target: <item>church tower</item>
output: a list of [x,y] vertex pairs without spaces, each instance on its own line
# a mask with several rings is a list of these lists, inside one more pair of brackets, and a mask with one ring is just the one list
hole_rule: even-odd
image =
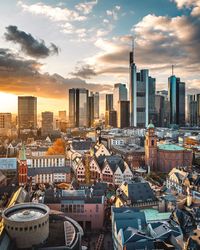
[[28,174],[28,170],[26,156],[26,152],[24,144],[23,143],[21,150],[19,152],[18,170],[18,182],[19,186],[23,186],[27,184],[28,176],[27,178]]
[[151,170],[156,171],[157,169],[157,138],[155,134],[155,129],[154,125],[150,123],[147,128],[147,132],[145,138],[145,164],[149,166]]

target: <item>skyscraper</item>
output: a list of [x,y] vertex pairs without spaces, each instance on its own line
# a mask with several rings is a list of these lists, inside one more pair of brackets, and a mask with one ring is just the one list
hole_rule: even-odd
[[113,94],[106,94],[106,111],[114,110],[113,109]]
[[118,102],[121,101],[127,101],[127,91],[126,84],[118,83],[117,82],[114,86],[114,89],[113,100],[114,98],[113,102],[114,108],[117,112],[118,106]]
[[200,126],[200,94],[197,94],[197,125]]
[[118,109],[117,122],[117,126],[120,128],[125,128],[129,127],[130,123],[130,102],[128,101],[119,101],[118,104]]
[[137,72],[137,68],[134,59],[134,47],[133,49],[130,53],[129,63],[130,83],[129,88],[130,110],[130,125],[136,127],[147,127],[150,121],[154,122],[156,118],[155,103],[155,87],[156,85],[155,78],[150,77],[148,69],[143,69],[139,72]]
[[69,114],[70,126],[75,127],[87,127],[88,125],[88,90],[84,89],[85,88],[80,89],[76,89],[72,88],[74,89],[69,89]]
[[12,121],[12,117],[11,113],[0,113],[0,135],[7,135],[11,134]]
[[53,130],[53,112],[51,112],[45,111],[47,112],[42,112],[42,126],[41,130],[42,136],[47,136],[52,134]]
[[88,117],[89,127],[92,127],[94,123],[94,96],[89,96],[88,99]]
[[28,129],[36,129],[37,127],[37,98],[32,96],[19,96],[18,99],[18,126],[19,130]]
[[93,93],[95,92],[91,92],[91,96],[93,96],[94,100],[94,105],[93,103],[94,107],[94,119],[99,119],[99,93],[97,92]]
[[185,124],[185,83],[181,82],[180,83],[180,78],[177,78],[175,75],[171,74],[173,75],[168,78],[168,92],[170,104],[170,124],[178,124],[176,125],[184,126]]

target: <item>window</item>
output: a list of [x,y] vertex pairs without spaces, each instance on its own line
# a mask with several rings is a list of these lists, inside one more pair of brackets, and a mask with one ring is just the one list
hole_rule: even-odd
[[96,213],[100,212],[99,211],[99,207],[100,206],[96,205]]
[[37,225],[35,225],[34,228],[35,231],[37,229]]

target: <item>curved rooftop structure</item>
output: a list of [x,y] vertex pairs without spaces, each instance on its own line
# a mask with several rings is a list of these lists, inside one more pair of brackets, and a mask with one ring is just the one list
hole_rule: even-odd
[[48,213],[49,213],[49,208],[45,205],[41,204],[29,203],[22,203],[24,204],[19,204],[9,208],[3,211],[3,217],[8,219],[9,220],[17,222],[19,222],[34,221],[41,218]]
[[159,150],[174,151],[181,151],[186,150],[184,148],[173,144],[162,144],[158,145]]
[[155,127],[151,122],[147,127],[147,129],[155,128]]

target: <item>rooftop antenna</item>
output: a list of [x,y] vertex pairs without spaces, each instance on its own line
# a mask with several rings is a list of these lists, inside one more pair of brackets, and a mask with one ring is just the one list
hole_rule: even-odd
[[172,65],[172,77],[174,74],[174,65]]
[[132,46],[133,60],[133,64],[135,61],[135,39],[133,35],[132,38]]

